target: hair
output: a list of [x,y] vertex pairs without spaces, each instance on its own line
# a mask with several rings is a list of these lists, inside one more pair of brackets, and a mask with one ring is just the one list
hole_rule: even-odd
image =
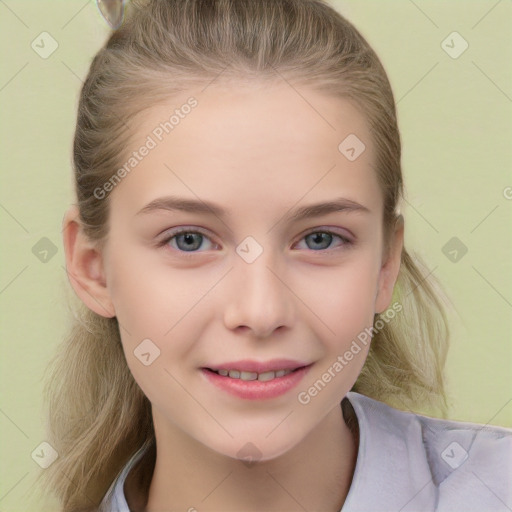
[[[383,228],[387,247],[404,193],[401,166],[401,144],[393,94],[385,70],[376,54],[356,28],[324,0],[132,0],[126,7],[125,19],[94,57],[80,95],[73,149],[75,187],[82,229],[87,236],[101,247],[109,233],[109,200],[97,200],[93,191],[104,184],[119,166],[135,132],[136,118],[149,108],[195,86],[212,83],[225,84],[258,81],[276,84],[285,80],[296,88],[306,87],[331,96],[348,99],[365,115],[376,149],[375,170],[384,199]],[[48,367],[44,391],[47,408],[46,428],[49,442],[60,455],[42,474],[46,488],[57,497],[64,511],[95,510],[121,468],[140,447],[149,445],[154,462],[155,438],[150,403],[133,378],[123,352],[117,319],[101,317],[80,303],[75,308],[68,333]],[[352,390],[399,408],[413,410],[438,409],[445,418],[447,409],[444,368],[449,342],[449,330],[441,286],[417,254],[413,256],[404,248],[393,298],[402,308],[391,320],[375,314],[374,325],[380,320],[381,327],[375,329],[366,362]],[[150,462],[146,482],[152,477]]]

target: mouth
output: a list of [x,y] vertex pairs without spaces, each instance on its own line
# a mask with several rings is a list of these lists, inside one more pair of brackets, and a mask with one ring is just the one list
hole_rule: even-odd
[[276,398],[289,392],[299,384],[308,372],[314,363],[306,364],[302,362],[281,359],[263,363],[248,360],[204,367],[200,368],[207,381],[222,391],[243,399],[254,400],[260,400]]
[[294,369],[281,369],[274,371],[267,371],[259,373],[258,372],[244,371],[233,369],[229,370],[225,369],[220,369],[216,370],[211,368],[205,368],[203,369],[221,376],[233,379],[237,379],[245,381],[254,381],[256,380],[264,382],[280,378],[306,367],[305,365]]

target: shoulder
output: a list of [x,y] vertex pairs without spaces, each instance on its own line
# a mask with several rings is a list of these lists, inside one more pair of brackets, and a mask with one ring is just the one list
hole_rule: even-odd
[[[387,464],[390,469],[401,467],[404,478],[409,480],[410,493],[416,488],[419,493],[430,494],[438,511],[477,510],[507,510],[512,507],[512,429],[502,427],[436,418],[399,410],[384,403],[354,392],[346,394],[355,409],[368,457],[375,459],[394,459]],[[422,481],[425,486],[422,490]]]

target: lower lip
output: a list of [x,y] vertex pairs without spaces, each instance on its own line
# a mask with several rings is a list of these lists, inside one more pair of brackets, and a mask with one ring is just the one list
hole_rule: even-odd
[[203,368],[201,371],[210,382],[222,390],[243,399],[254,400],[271,399],[283,395],[298,385],[298,384],[309,370],[312,365],[310,365],[292,372],[284,376],[267,381],[261,381],[257,380],[249,381],[222,376],[216,373]]

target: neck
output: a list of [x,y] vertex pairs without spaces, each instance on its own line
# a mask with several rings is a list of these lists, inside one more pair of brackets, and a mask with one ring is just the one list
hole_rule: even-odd
[[174,432],[174,438],[159,439],[157,430],[157,456],[147,498],[134,490],[133,479],[126,481],[125,492],[130,509],[138,511],[153,512],[164,510],[198,510],[210,512],[219,510],[253,512],[264,510],[270,512],[280,510],[320,510],[336,512],[340,511],[350,488],[357,458],[358,442],[357,420],[348,401],[344,401],[343,413],[340,406],[333,408],[319,425],[298,445],[279,457],[271,460],[247,465],[239,461],[216,453],[180,432]]

